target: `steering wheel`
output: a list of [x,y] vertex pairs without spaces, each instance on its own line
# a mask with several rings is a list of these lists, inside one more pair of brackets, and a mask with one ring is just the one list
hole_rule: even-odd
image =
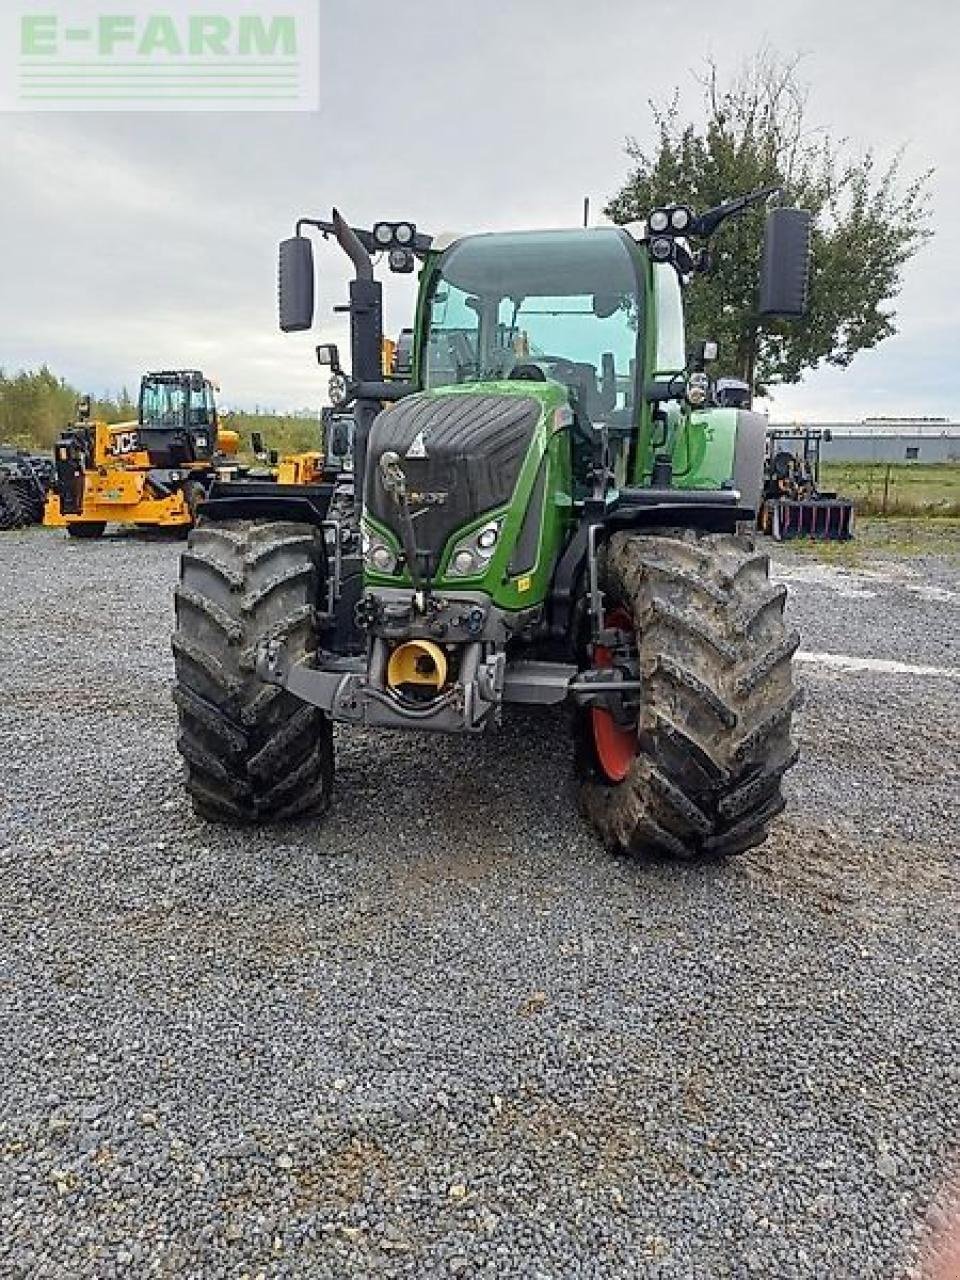
[[508,375],[508,380],[546,382],[548,377],[540,365],[532,363],[519,363],[512,368]]

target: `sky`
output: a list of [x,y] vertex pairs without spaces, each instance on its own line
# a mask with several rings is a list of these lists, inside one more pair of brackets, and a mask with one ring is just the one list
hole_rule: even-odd
[[[910,7],[884,0],[687,1],[682,7],[635,0],[491,0],[470,6],[454,1],[320,0],[320,111],[311,114],[0,113],[0,367],[7,371],[46,363],[76,386],[96,392],[134,386],[146,367],[200,367],[218,379],[226,406],[290,409],[322,404],[325,382],[312,357],[317,340],[346,342],[345,318],[331,313],[345,299],[349,265],[334,246],[318,246],[318,327],[312,334],[283,336],[276,325],[276,245],[300,215],[327,216],[335,203],[355,225],[408,217],[429,233],[579,224],[585,194],[596,214],[628,175],[625,138],[651,141],[649,98],[663,99],[677,86],[691,104],[706,57],[731,70],[764,42],[784,55],[803,53],[812,121],[887,160],[905,145],[908,171],[933,168],[934,238],[907,268],[897,307],[899,333],[843,370],[817,369],[795,387],[779,388],[768,407],[775,421],[855,421],[867,416],[960,416],[960,218],[956,138],[960,132],[960,85],[956,73],[960,9],[954,0],[919,0]],[[386,332],[411,322],[411,281],[385,273]]]

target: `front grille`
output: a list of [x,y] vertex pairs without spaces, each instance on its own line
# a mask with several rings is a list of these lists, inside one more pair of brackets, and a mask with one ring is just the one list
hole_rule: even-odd
[[372,426],[367,456],[364,501],[369,514],[401,537],[395,502],[383,491],[378,462],[385,450],[400,454],[419,549],[430,555],[430,572],[436,571],[442,549],[453,532],[472,519],[509,502],[540,417],[540,403],[528,396],[459,393],[440,395],[418,394],[403,400],[379,414]]

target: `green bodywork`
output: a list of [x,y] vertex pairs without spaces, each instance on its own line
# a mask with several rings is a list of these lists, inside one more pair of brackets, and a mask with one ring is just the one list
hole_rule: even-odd
[[[412,381],[425,396],[480,395],[521,396],[539,401],[541,414],[509,504],[479,513],[449,537],[432,584],[435,589],[454,594],[457,590],[484,591],[498,608],[516,612],[545,602],[558,559],[578,522],[578,485],[571,429],[562,420],[569,417],[569,389],[559,381],[480,380],[425,388],[425,350],[432,296],[439,277],[444,253],[429,253],[421,272],[415,322]],[[643,393],[644,377],[661,379],[684,373],[684,333],[673,333],[673,361],[662,368],[661,326],[671,321],[675,332],[680,311],[679,284],[658,276],[644,245],[630,242],[640,296],[636,301],[641,320],[636,362],[637,374],[634,419],[628,440],[620,432],[620,455],[613,468],[621,486],[649,487],[655,453],[669,453],[673,462],[673,487],[679,490],[719,490],[731,487],[738,411],[713,408],[693,411],[681,397],[655,406]],[[504,523],[495,553],[484,574],[471,577],[446,575],[454,547],[465,535],[502,516]],[[509,564],[543,465],[547,469],[536,563],[522,573],[510,573]],[[393,575],[379,574],[367,567],[363,577],[368,587],[413,585],[402,567]],[[401,547],[395,533],[365,513],[365,524],[402,559]]]

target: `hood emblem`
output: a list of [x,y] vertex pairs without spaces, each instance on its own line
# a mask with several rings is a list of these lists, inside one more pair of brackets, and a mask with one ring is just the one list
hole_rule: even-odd
[[426,459],[428,455],[425,441],[423,428],[416,435],[410,445],[405,454],[406,459]]

